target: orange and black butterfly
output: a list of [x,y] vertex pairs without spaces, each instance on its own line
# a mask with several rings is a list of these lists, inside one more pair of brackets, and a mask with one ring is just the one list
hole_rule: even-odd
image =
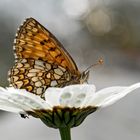
[[64,48],[61,43],[57,40],[55,36],[34,19],[32,18],[28,18],[19,29],[16,35],[14,42],[15,64],[11,70],[9,72],[9,79],[10,85],[16,88],[21,89],[26,89],[26,90],[42,97],[43,97],[43,94],[48,87],[63,87],[67,85],[74,84],[81,84],[87,81],[89,73],[89,71],[85,71],[82,73],[80,73],[75,63],[72,58],[69,54]]

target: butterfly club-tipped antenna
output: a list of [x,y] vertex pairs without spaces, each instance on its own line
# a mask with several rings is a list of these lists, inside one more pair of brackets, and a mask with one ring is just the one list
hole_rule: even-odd
[[90,66],[85,70],[82,72],[80,79],[80,83],[82,83],[87,82],[89,75],[89,70],[94,67],[100,65],[102,65],[104,61],[103,60],[101,57],[97,62],[97,63],[94,64]]
[[88,72],[90,69],[96,66],[102,65],[104,62],[102,58],[101,58],[99,59],[98,59],[97,63],[90,65],[85,71],[84,69],[84,73]]

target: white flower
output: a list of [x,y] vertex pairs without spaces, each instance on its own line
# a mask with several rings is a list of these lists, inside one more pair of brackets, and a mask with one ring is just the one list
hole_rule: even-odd
[[140,83],[138,83],[133,85],[126,87],[119,86],[109,87],[96,92],[96,89],[94,85],[85,84],[79,85],[73,85],[67,86],[63,88],[48,88],[45,93],[45,99],[40,98],[40,96],[35,95],[22,89],[16,89],[12,87],[6,88],[6,89],[1,87],[0,90],[0,109],[3,110],[21,114],[25,114],[34,116],[35,117],[39,118],[46,124],[51,127],[57,128],[63,125],[64,126],[74,127],[79,125],[86,117],[89,114],[97,110],[97,109],[105,107],[114,103],[132,91],[138,88],[140,88]]

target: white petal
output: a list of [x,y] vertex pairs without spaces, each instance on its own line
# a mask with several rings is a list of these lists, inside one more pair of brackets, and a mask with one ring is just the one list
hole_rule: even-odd
[[121,91],[127,87],[121,87],[117,86],[115,87],[111,87],[105,88],[95,93],[92,98],[91,98],[87,104],[90,106],[90,105],[95,106],[96,106],[100,103],[106,98],[108,98],[108,97],[113,95]]
[[13,101],[9,99],[9,95],[7,94],[8,93],[3,91],[2,93],[0,88],[0,109],[3,110],[12,112],[17,113],[24,112],[23,106],[22,108],[20,104],[20,106],[15,102],[13,102]]
[[46,90],[45,97],[46,101],[53,105],[54,106],[72,107],[81,107],[85,106],[88,101],[92,96],[95,92],[95,87],[94,85],[90,85],[84,84],[82,85],[73,85],[67,86],[63,88],[49,88]]
[[97,92],[89,102],[88,104],[93,106],[104,107],[105,107],[114,103],[120,99],[125,96],[129,93],[138,88],[140,88],[140,83],[139,83],[132,85],[128,87],[111,87],[103,89]]
[[51,107],[55,106],[59,106],[60,105],[59,100],[61,94],[62,88],[58,88],[52,87],[53,88],[48,88],[45,92],[45,98],[46,102],[50,104]]
[[[16,89],[17,93],[15,93],[15,89],[13,89],[12,93],[13,91],[12,95],[13,97],[13,93],[16,98],[21,98],[22,101],[22,97],[24,101],[25,100],[27,104],[30,103],[28,104],[34,107],[36,108],[34,109],[40,109],[38,108],[43,109],[50,109],[51,108],[49,104],[44,100],[38,96],[26,91],[27,90]],[[29,99],[29,103],[28,101]]]
[[1,101],[0,102],[0,110],[9,111],[9,112],[18,113],[22,113],[25,111],[19,108],[13,104],[9,102]]
[[68,86],[64,88],[63,89],[62,94],[61,92],[60,101],[59,99],[61,106],[74,107],[78,107],[76,108],[80,107],[80,108],[86,105],[87,102],[95,92],[95,87],[94,85],[90,85],[85,84],[81,85],[74,85]]
[[[6,105],[9,103],[14,105],[14,107],[18,108],[20,110],[28,111],[32,111],[38,109],[50,109],[49,103],[48,105],[45,100],[42,99],[38,96],[28,92],[26,90],[11,88],[13,87],[5,89],[1,87],[0,90],[0,101],[3,101],[0,104],[0,106],[4,107],[5,109],[5,111],[9,111],[9,109],[6,110]],[[5,103],[5,107],[4,106]]]

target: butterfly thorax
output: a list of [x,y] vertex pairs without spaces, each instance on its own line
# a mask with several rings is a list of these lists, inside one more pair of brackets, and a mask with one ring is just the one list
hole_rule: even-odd
[[74,84],[80,84],[87,83],[89,75],[89,71],[85,72],[81,72],[83,73],[77,72],[70,73],[70,79],[66,82],[63,84],[66,86]]

